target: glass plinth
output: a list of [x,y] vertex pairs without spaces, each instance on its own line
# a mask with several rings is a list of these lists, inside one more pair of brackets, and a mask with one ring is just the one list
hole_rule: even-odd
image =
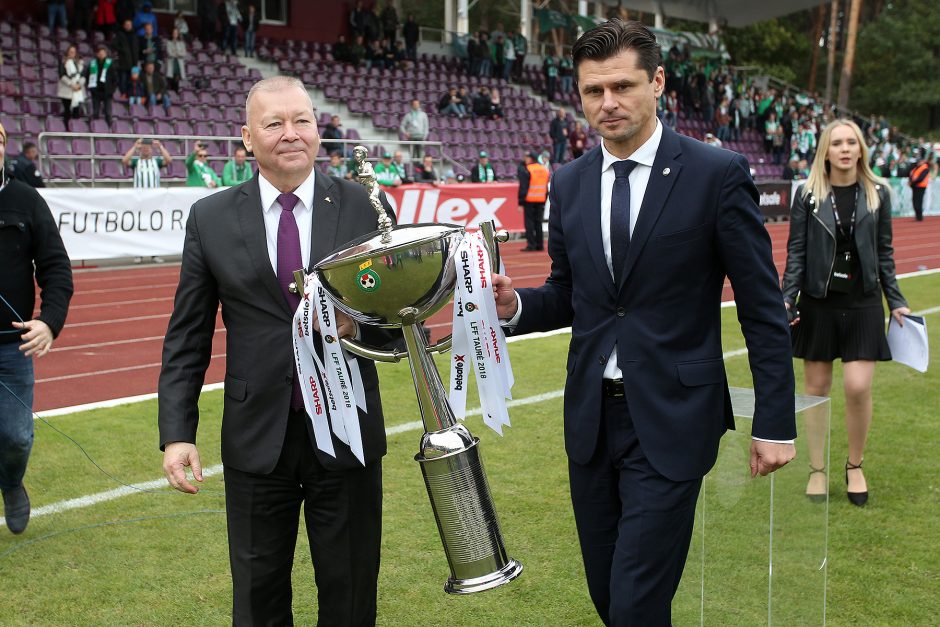
[[825,625],[828,527],[828,498],[809,499],[805,494],[810,467],[829,469],[830,399],[796,395],[797,459],[768,477],[750,478],[748,465],[754,404],[752,389],[730,388],[737,429],[722,437],[717,463],[704,479],[697,506],[694,532],[683,578],[673,603],[673,623],[677,625]]

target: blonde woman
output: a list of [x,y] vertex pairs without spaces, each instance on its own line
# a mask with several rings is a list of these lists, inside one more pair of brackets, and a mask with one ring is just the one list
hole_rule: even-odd
[[76,46],[70,43],[59,65],[59,76],[57,88],[57,96],[62,100],[63,118],[67,129],[71,119],[81,117],[85,94],[84,89],[86,81],[84,74],[84,62],[78,55]]
[[[911,313],[897,283],[893,257],[890,197],[886,183],[870,170],[868,150],[859,127],[851,120],[837,119],[823,130],[817,154],[806,183],[796,192],[792,205],[786,269],[783,280],[783,294],[791,319],[794,356],[804,359],[806,394],[828,397],[831,388],[834,359],[842,359],[848,441],[848,455],[845,466],[848,501],[860,507],[868,501],[868,486],[861,467],[872,414],[872,384],[875,362],[891,359],[884,331],[883,293],[893,317],[903,324],[903,315]],[[824,500],[827,490],[821,442],[811,427],[807,432],[811,471],[805,494],[813,500]]]

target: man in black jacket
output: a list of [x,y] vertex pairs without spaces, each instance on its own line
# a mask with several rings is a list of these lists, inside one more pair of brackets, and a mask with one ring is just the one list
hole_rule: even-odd
[[23,144],[22,153],[13,161],[11,170],[14,178],[34,188],[40,188],[45,187],[37,161],[39,157],[39,151],[36,145],[30,141]]
[[409,14],[407,20],[403,26],[403,36],[405,41],[406,55],[413,63],[417,63],[417,47],[420,31],[419,26],[416,22],[413,14]]
[[564,108],[558,108],[556,117],[551,120],[549,134],[552,141],[553,148],[552,157],[553,163],[564,164],[567,147],[568,129],[568,124]]
[[102,44],[96,49],[96,56],[86,68],[86,84],[92,97],[93,105],[93,118],[98,120],[103,109],[106,122],[110,127],[112,123],[112,100],[116,85],[116,69],[113,65],[113,61],[109,57],[108,47]]
[[130,81],[131,68],[137,65],[140,54],[139,39],[133,27],[132,19],[123,20],[122,29],[116,33],[111,42],[111,46],[116,55],[116,62],[118,82],[118,87],[122,94],[126,95]]
[[[31,357],[41,357],[48,353],[64,324],[73,289],[70,263],[52,215],[42,197],[30,186],[0,174],[0,273],[0,384],[0,490],[3,496],[5,524],[13,534],[21,534],[29,521],[30,503],[23,481],[33,440],[32,406],[34,377]],[[0,172],[6,173],[3,167],[7,135],[0,125]],[[33,318],[36,282],[41,290],[40,314]]]

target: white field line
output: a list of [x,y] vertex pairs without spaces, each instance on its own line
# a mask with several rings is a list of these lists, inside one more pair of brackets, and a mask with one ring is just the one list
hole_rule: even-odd
[[[38,508],[31,513],[32,518],[90,506],[99,503],[112,500],[145,490],[153,490],[168,487],[164,478],[133,485],[57,502]],[[564,393],[562,389],[511,401],[507,405],[513,407],[537,403],[562,397]],[[81,406],[88,409],[118,405],[157,397],[155,394],[109,401]],[[386,429],[387,435],[419,430],[424,426],[420,420],[393,426]],[[536,339],[564,333],[566,329],[549,332],[509,338],[509,342]],[[742,348],[723,353],[723,358],[727,359],[746,354],[748,349]],[[203,470],[204,476],[212,476],[222,471],[222,465],[215,465]],[[917,315],[925,315],[940,311],[940,306],[914,313]],[[48,412],[44,412],[44,416],[61,415],[68,412],[64,410],[55,410]],[[221,388],[221,383],[202,387],[204,391]],[[476,408],[467,412],[467,416],[479,415],[480,409]],[[0,517],[0,526],[5,526],[5,520]],[[72,411],[79,411],[76,406]]]

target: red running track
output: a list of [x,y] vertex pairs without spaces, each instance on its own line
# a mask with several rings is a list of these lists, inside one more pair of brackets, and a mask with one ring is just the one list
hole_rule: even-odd
[[[84,270],[75,272],[75,291],[66,326],[49,355],[36,361],[35,410],[44,410],[155,392],[160,364],[163,337],[166,330],[179,273],[179,265],[166,265],[106,270]],[[940,218],[918,223],[909,218],[894,220],[894,246],[898,273],[940,267]],[[540,285],[549,272],[550,260],[544,252],[520,252],[523,242],[512,242],[502,247],[504,262],[516,285],[522,287]],[[220,382],[224,377],[225,332],[219,316],[213,343],[212,358],[205,383]],[[779,273],[783,271],[788,224],[767,225],[772,238],[774,260]],[[428,322],[436,338],[449,332],[450,308],[446,307]],[[725,284],[724,300],[732,299],[731,287]]]

